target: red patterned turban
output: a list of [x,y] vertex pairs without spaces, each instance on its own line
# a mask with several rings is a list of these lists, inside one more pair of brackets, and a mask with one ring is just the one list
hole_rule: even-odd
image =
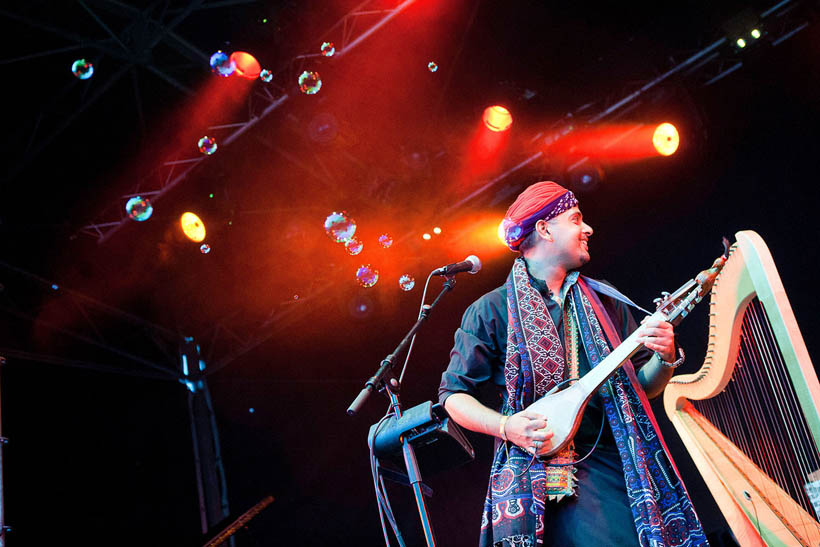
[[505,241],[512,251],[517,251],[521,243],[535,228],[536,223],[540,220],[549,220],[577,205],[578,201],[572,192],[552,181],[541,181],[530,186],[523,191],[507,211],[502,225]]

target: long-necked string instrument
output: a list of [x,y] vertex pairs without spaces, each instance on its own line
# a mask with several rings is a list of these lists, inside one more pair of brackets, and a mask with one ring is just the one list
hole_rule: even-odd
[[[580,424],[584,409],[592,396],[624,363],[642,347],[636,330],[619,345],[603,360],[575,383],[562,390],[554,389],[529,406],[527,410],[532,410],[548,417],[549,428],[553,431],[550,448],[542,451],[541,456],[550,456],[564,448],[573,438]],[[711,268],[700,273],[671,294],[666,293],[658,300],[657,310],[649,317],[677,325],[710,290],[727,257],[722,256],[715,260]]]

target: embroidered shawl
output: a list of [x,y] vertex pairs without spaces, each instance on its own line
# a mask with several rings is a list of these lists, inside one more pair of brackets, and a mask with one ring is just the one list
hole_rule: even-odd
[[[640,545],[645,547],[707,545],[706,539],[688,496],[661,436],[647,399],[639,384],[631,362],[627,361],[599,390],[605,414],[613,433],[622,463],[626,488]],[[508,335],[505,377],[508,398],[502,411],[506,416],[520,412],[562,380],[566,366],[563,345],[541,295],[531,284],[523,258],[517,258],[507,281]],[[569,473],[567,484],[572,491],[572,468],[549,466],[550,461],[532,460],[532,456],[512,443],[500,443],[495,453],[483,515],[480,546],[487,547],[533,546],[543,542],[545,534],[543,516],[548,497],[548,486],[554,486],[556,469]],[[597,296],[582,277],[569,290],[566,304],[575,311],[564,318],[574,322],[591,367],[598,365],[620,341],[616,328]],[[559,454],[559,458],[574,457],[567,453]]]

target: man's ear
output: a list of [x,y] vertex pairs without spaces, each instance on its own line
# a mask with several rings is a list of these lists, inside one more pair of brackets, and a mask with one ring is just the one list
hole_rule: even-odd
[[547,221],[543,220],[539,220],[536,225],[536,229],[541,236],[550,241],[552,241],[552,237],[548,229]]

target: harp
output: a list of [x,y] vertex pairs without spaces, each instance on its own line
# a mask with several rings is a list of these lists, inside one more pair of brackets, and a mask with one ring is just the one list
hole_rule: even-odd
[[820,496],[820,416],[818,412],[820,385],[769,250],[760,236],[752,231],[741,231],[713,288],[711,297],[708,347],[704,363],[699,372],[673,377],[664,393],[664,407],[740,545],[820,545],[817,501]]

